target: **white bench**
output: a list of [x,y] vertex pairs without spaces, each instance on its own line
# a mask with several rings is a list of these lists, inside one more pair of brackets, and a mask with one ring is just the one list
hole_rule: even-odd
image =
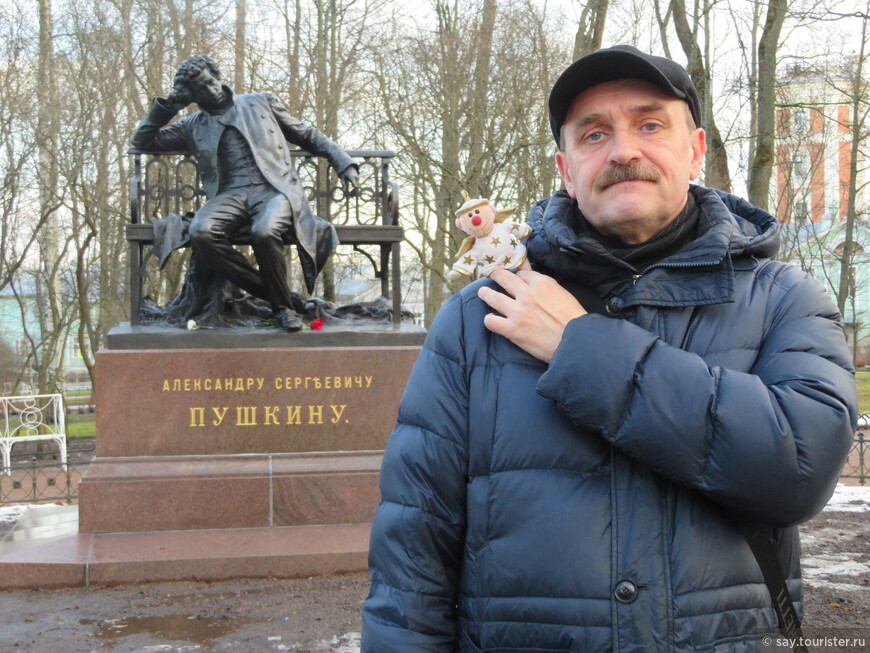
[[11,453],[13,445],[26,441],[54,441],[58,446],[64,470],[67,464],[67,449],[63,400],[60,394],[14,396],[0,397],[0,456],[2,456],[2,473],[11,474]]

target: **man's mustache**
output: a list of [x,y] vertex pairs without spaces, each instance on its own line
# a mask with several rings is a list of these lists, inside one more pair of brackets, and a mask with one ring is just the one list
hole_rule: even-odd
[[661,178],[661,172],[657,167],[637,162],[625,165],[613,165],[606,168],[598,175],[595,181],[595,189],[600,191],[618,183],[637,180],[655,182]]

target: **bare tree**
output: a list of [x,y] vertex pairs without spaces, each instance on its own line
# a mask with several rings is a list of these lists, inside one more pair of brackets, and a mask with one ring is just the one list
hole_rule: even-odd
[[39,370],[39,392],[57,392],[62,389],[64,353],[63,313],[59,273],[62,268],[61,231],[59,208],[57,155],[59,147],[59,131],[58,98],[55,67],[53,14],[50,0],[38,0],[39,31],[38,66],[38,105],[37,140],[39,152],[39,172],[40,212],[47,217],[46,226],[42,231],[38,240],[39,250],[41,293],[37,295],[39,302],[38,318],[41,331],[42,349]]
[[4,340],[0,340],[0,393],[7,395],[11,395],[18,394],[18,388],[20,384],[24,379],[24,362],[15,347]]
[[464,126],[464,131],[468,140],[468,158],[465,183],[467,191],[474,196],[487,196],[490,191],[486,186],[484,158],[488,156],[485,141],[487,134],[486,124],[487,114],[487,100],[490,93],[492,65],[493,42],[497,9],[496,0],[484,0],[476,40],[477,48],[473,58],[472,79],[474,92],[467,96],[467,120]]
[[246,45],[247,13],[247,0],[235,0],[236,10],[234,52],[235,57],[234,64],[234,86],[237,92],[242,92],[245,87],[245,67]]
[[572,59],[574,60],[601,48],[609,6],[609,0],[591,0],[583,4],[574,41]]
[[403,36],[376,61],[373,73],[378,85],[378,96],[372,110],[378,144],[397,143],[400,154],[396,174],[406,192],[403,203],[405,222],[414,233],[407,242],[423,263],[425,316],[429,322],[449,292],[445,277],[461,238],[454,225],[454,212],[462,203],[461,190],[483,194],[502,206],[517,206],[522,214],[533,201],[553,192],[556,176],[552,158],[554,147],[547,125],[546,99],[554,72],[566,65],[566,43],[554,39],[542,11],[530,3],[510,8],[485,3],[481,12],[473,2],[436,0],[432,5],[435,27],[397,22],[394,32]]
[[849,100],[849,122],[846,126],[850,133],[848,182],[844,240],[840,261],[840,273],[836,291],[837,305],[841,312],[845,314],[846,301],[849,296],[854,270],[853,256],[855,252],[854,233],[858,212],[856,203],[859,172],[859,161],[863,145],[867,136],[867,120],[870,109],[870,98],[865,69],[868,53],[868,21],[870,21],[870,2],[868,2],[861,20],[861,37],[857,55],[846,62],[845,71],[846,87],[840,89]]
[[32,118],[37,112],[36,81],[30,62],[31,46],[38,36],[33,33],[25,9],[14,3],[0,10],[0,103],[0,289],[5,288],[15,276],[34,247],[38,235],[50,216],[47,212],[34,211],[32,207],[37,199],[29,193],[29,172],[37,154],[36,133]]
[[748,171],[748,198],[751,203],[765,210],[769,209],[769,196],[772,174],[775,161],[776,111],[776,82],[777,56],[782,28],[788,6],[787,0],[769,0],[761,34],[757,44],[756,109],[756,124],[753,133],[754,141],[753,152]]
[[701,121],[707,133],[708,150],[705,160],[704,181],[706,185],[730,192],[732,185],[728,162],[728,154],[713,111],[712,70],[716,53],[711,52],[710,35],[712,31],[711,15],[715,2],[696,3],[689,11],[684,0],[670,0],[665,17],[662,17],[659,0],[656,0],[656,12],[662,34],[663,42],[667,43],[667,17],[675,30],[687,60],[687,69],[698,92],[702,112]]

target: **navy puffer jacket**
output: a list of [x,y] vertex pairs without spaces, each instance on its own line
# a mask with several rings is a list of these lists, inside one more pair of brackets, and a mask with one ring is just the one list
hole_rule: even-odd
[[[770,260],[777,242],[774,218],[739,199],[702,188],[692,188],[700,212],[699,237],[681,251],[612,291],[611,316],[590,314],[570,322],[549,367],[482,326],[487,307],[476,297],[477,283],[451,298],[437,317],[409,380],[381,471],[382,500],[374,519],[370,555],[373,584],[363,614],[363,651],[371,653],[465,652],[752,651],[755,631],[777,625],[770,597],[753,554],[721,506],[746,513],[774,526],[779,555],[800,611],[799,542],[795,524],[819,511],[831,495],[851,441],[858,411],[853,372],[837,312],[821,287],[798,269]],[[534,207],[529,218],[535,232],[528,246],[533,265],[565,280],[581,280],[589,244],[569,228],[570,199],[560,193]]]

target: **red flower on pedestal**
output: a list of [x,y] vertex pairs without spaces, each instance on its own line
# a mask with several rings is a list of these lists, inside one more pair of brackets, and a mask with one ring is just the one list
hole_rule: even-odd
[[317,318],[317,319],[311,322],[310,326],[312,330],[322,330],[323,328],[324,323],[322,318]]

